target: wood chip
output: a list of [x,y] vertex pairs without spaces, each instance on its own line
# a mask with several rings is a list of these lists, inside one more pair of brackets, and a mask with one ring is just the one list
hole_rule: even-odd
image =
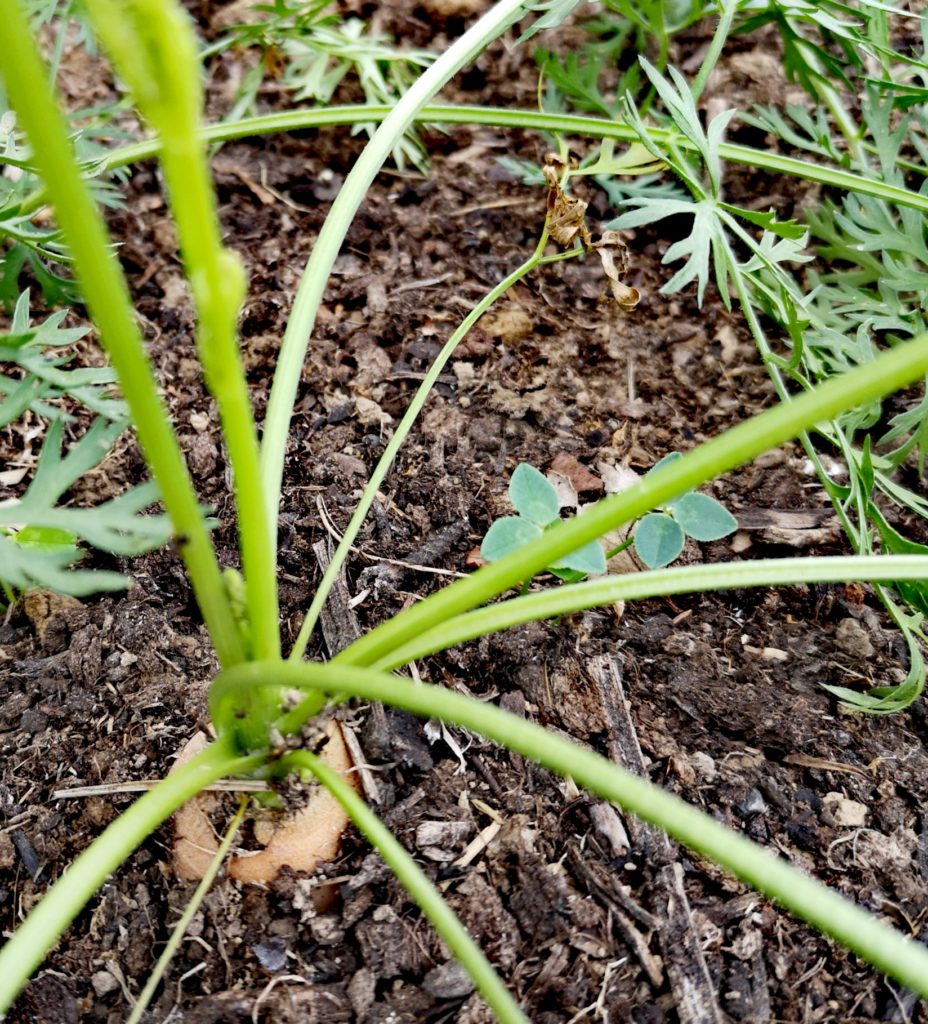
[[[657,872],[660,888],[653,893],[653,904],[659,911],[658,925],[663,961],[673,994],[676,1013],[681,1024],[722,1024],[723,1019],[682,880],[683,874],[676,845],[659,828],[629,816],[627,823],[634,854],[662,866]],[[603,656],[591,659],[587,667],[601,695],[609,728],[608,749],[611,759],[646,779],[648,773],[622,683],[621,664],[616,658]],[[637,941],[633,946],[643,967],[651,978],[657,966]],[[637,929],[627,934],[633,941]]]

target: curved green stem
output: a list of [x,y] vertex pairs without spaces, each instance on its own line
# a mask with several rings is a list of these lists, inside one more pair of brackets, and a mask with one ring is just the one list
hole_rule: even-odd
[[247,773],[261,765],[264,756],[243,757],[234,753],[230,741],[215,743],[170,774],[123,812],[65,871],[0,950],[0,1015],[6,1011],[32,973],[68,926],[107,878],[153,830],[183,804],[206,786],[228,775]]
[[814,47],[805,38],[796,26],[787,19],[797,40],[802,40],[797,45],[805,61],[814,74],[814,91],[818,100],[830,111],[839,130],[846,141],[851,158],[859,165],[866,166],[868,162],[866,154],[861,145],[862,131],[849,111],[840,94],[831,84],[830,77],[825,71]]
[[427,372],[376,466],[315,593],[290,654],[290,659],[299,660],[303,655],[322,608],[381,485],[447,361],[470,330],[499,297],[539,265],[573,255],[580,254],[581,250],[546,258],[542,255],[548,236],[545,230],[531,257],[484,296],[465,318],[448,340]]
[[523,0],[500,0],[485,14],[418,78],[387,115],[366,146],[343,184],[319,234],[299,285],[283,340],[269,398],[261,447],[262,496],[266,504],[269,523],[275,524],[279,506],[287,435],[302,368],[319,304],[335,261],[351,222],[376,175],[400,138],[429,99],[461,68],[470,62],[497,36],[513,23],[523,6]]
[[204,150],[195,135],[183,138],[183,143],[163,165],[187,273],[198,314],[197,347],[207,386],[216,400],[226,449],[231,470],[247,611],[248,638],[255,657],[278,657],[280,652],[278,602],[274,540],[275,529],[268,520],[269,510],[261,498],[261,479],[258,437],[241,356],[236,320],[245,294],[245,274],[237,255],[223,246],[215,200]]
[[377,850],[384,861],[420,908],[453,954],[465,969],[489,1007],[502,1024],[527,1024],[527,1020],[493,968],[441,894],[410,855],[341,775],[316,756],[306,751],[298,751],[281,757],[281,764],[294,769],[307,769],[324,785],[341,805],[359,830]]
[[242,797],[236,814],[231,821],[221,842],[194,893],[186,905],[180,918],[174,926],[170,937],[157,961],[153,970],[126,1020],[126,1024],[139,1024],[143,1017],[171,961],[176,954],[191,922],[209,891],[229,851],[241,825],[248,802],[247,797]]
[[[654,824],[687,847],[708,858],[923,997],[928,997],[928,950],[773,854],[660,788],[581,746],[489,704],[436,687],[349,666],[285,662],[268,664],[246,663],[224,672],[214,683],[210,702],[216,714],[234,713],[237,695],[267,684],[326,693],[340,692],[397,706],[425,718],[435,717],[463,726],[535,761],[593,793]],[[287,728],[300,726],[291,716]]]
[[721,54],[728,37],[739,6],[738,0],[721,0],[721,15],[707,52],[691,88],[691,92],[694,102],[698,101]]
[[400,667],[412,661],[470,640],[530,622],[543,620],[621,601],[645,599],[665,595],[744,588],[855,581],[870,582],[928,579],[928,556],[843,556],[774,559],[745,562],[684,566],[618,576],[607,576],[567,586],[552,588],[478,609],[443,622],[389,653],[370,667],[385,671]]
[[0,0],[0,20],[5,38],[0,48],[0,67],[12,104],[33,148],[35,165],[43,178],[59,224],[73,254],[83,296],[119,378],[121,389],[131,412],[133,425],[177,534],[178,542],[197,600],[221,663],[228,666],[242,659],[243,650],[197,498],[143,346],[125,280],[115,256],[103,220],[79,172],[62,117],[55,105],[27,22],[17,0]]
[[537,573],[572,551],[723,473],[792,438],[848,408],[862,404],[915,381],[928,372],[928,333],[879,355],[875,360],[760,414],[692,450],[668,466],[651,473],[627,491],[602,499],[579,516],[564,522],[517,551],[411,607],[362,637],[333,660],[343,664],[372,665],[421,633],[492,598]]
[[[414,123],[453,124],[474,124],[592,138],[607,138],[630,142],[639,141],[637,130],[623,121],[531,110],[437,104],[424,106],[413,117]],[[928,196],[836,167],[813,163],[774,152],[723,141],[717,149],[722,160],[816,182],[838,189],[867,195],[928,212]],[[305,108],[204,126],[201,137],[209,143],[282,132],[383,121],[393,108],[383,105],[347,105],[322,108]],[[99,173],[153,157],[159,152],[160,139],[150,139],[115,149],[93,167]],[[649,126],[649,132],[656,141],[667,143],[672,137],[681,150],[693,149],[689,141],[665,129]],[[38,191],[25,198],[17,213],[26,214],[41,208],[45,193]]]
[[[917,698],[924,684],[924,663],[918,640],[908,618],[882,586],[875,585],[875,593],[903,635],[909,654],[909,670],[905,680],[876,699],[869,697],[858,702],[857,709],[864,707],[874,713],[890,713],[900,710]],[[726,235],[724,239],[725,252],[731,277],[746,321],[770,376],[778,397],[785,403],[791,399],[780,363],[772,352],[761,323],[751,293],[751,279],[744,274]],[[804,430],[798,437],[831,501],[836,514],[854,551],[865,554],[873,550],[867,526],[869,516],[866,507],[866,498],[858,484],[854,488],[858,509],[856,525],[835,489],[808,432]],[[853,466],[854,458],[851,444],[836,422],[832,422],[824,435],[829,442],[837,446],[846,465]],[[803,387],[809,387],[799,375],[793,374]],[[851,708],[850,702],[845,701],[843,708]],[[852,471],[850,479],[854,481],[855,475]]]

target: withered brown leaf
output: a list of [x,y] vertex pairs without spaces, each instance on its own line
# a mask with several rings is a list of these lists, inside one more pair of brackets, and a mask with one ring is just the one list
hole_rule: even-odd
[[619,233],[614,230],[606,230],[598,241],[592,244],[592,248],[599,254],[604,271],[609,281],[613,297],[623,309],[629,310],[635,307],[640,300],[640,291],[627,285],[621,280],[628,268],[628,255],[627,248]]
[[563,166],[563,161],[555,154],[548,154],[543,171],[547,187],[547,229],[552,240],[564,247],[574,244],[578,237],[584,250],[598,252],[614,299],[625,311],[634,308],[640,300],[640,293],[637,289],[627,285],[622,279],[628,268],[628,257],[627,248],[618,231],[606,230],[595,244],[585,222],[585,216],[588,204],[584,201],[567,195],[561,186],[559,168]]
[[567,195],[561,188],[556,168],[550,163],[545,165],[543,171],[548,189],[547,200],[547,224],[550,237],[559,245],[567,247],[573,244],[579,234],[582,245],[588,249],[590,244],[590,236],[585,224],[585,215],[588,205],[585,201]]

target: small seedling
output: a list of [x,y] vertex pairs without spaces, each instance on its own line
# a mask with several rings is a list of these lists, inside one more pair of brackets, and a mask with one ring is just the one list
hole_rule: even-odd
[[[488,561],[496,561],[523,547],[560,522],[560,503],[555,488],[542,473],[530,465],[522,462],[514,471],[508,489],[510,501],[519,514],[500,518],[492,524],[481,545],[481,556]],[[598,541],[594,540],[550,565],[546,570],[571,581],[589,574],[603,574],[606,570],[606,558]]]
[[[713,497],[694,491],[689,491],[664,506],[662,510],[649,513],[640,520],[634,532],[634,549],[639,559],[651,569],[661,568],[673,562],[681,553],[687,537],[704,542],[720,539],[732,533],[737,527],[736,518]],[[680,459],[681,453],[672,452],[662,458],[649,470],[649,474]]]
[[[738,527],[734,516],[712,497],[692,490],[640,519],[631,541],[622,544],[605,554],[598,541],[593,541],[547,568],[549,572],[568,582],[575,582],[587,575],[605,573],[607,559],[632,543],[639,559],[650,569],[661,568],[673,562],[681,553],[687,537],[703,542],[717,540],[732,533]],[[529,464],[520,464],[513,473],[509,488],[509,498],[519,515],[502,517],[491,525],[481,546],[481,556],[488,561],[496,561],[534,540],[560,521],[558,496],[554,487],[543,474]],[[659,460],[649,472],[653,472],[681,458],[680,453],[673,452]]]

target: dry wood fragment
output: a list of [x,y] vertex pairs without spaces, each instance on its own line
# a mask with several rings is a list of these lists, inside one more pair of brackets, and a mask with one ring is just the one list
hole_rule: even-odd
[[[353,608],[343,565],[320,613],[320,624],[330,657],[334,657],[361,636],[360,624]],[[360,745],[350,728],[344,728],[344,735],[358,772],[364,794],[371,803],[379,804],[382,799],[378,782],[366,764]],[[323,574],[330,563],[332,551],[330,542],[320,541],[313,545],[314,554]],[[384,718],[383,706],[378,703],[372,707],[372,714]]]
[[[681,1024],[722,1024],[723,1018],[693,922],[691,907],[682,884],[682,870],[676,845],[660,830],[651,824],[629,817],[627,826],[636,854],[659,866],[656,875],[660,886],[653,896],[652,909],[659,918],[657,923],[663,961],[675,1000],[677,1013]],[[635,774],[646,776],[646,766],[623,687],[621,663],[614,657],[605,656],[592,659],[586,666],[599,691],[609,732],[608,751],[611,759]]]

